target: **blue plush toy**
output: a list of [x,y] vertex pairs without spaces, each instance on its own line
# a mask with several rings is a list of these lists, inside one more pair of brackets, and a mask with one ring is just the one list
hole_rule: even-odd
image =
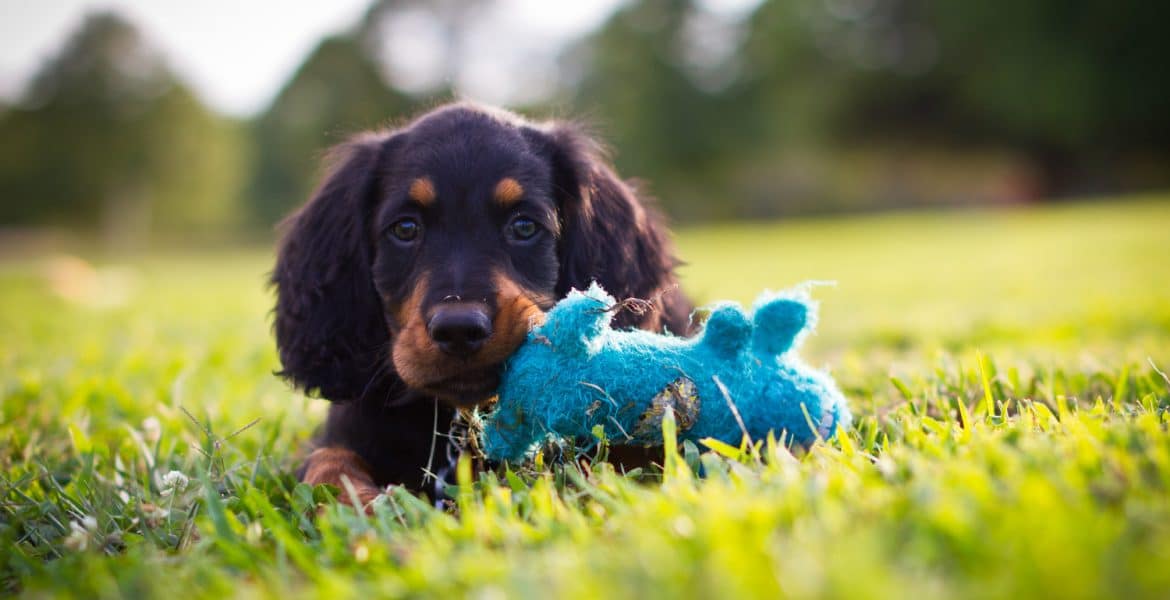
[[547,313],[544,324],[534,327],[524,343],[506,364],[495,410],[486,420],[482,445],[489,458],[517,461],[549,436],[587,439],[595,425],[602,425],[611,444],[662,445],[661,421],[667,406],[674,411],[679,439],[696,441],[710,437],[736,446],[742,441],[744,430],[756,441],[772,433],[804,446],[849,424],[851,417],[843,397],[829,376],[803,364],[792,351],[815,321],[815,307],[804,290],[761,295],[750,318],[738,305],[729,303],[714,307],[700,335],[689,339],[637,330],[615,330],[610,327],[615,300],[594,283],[586,292],[574,291]]

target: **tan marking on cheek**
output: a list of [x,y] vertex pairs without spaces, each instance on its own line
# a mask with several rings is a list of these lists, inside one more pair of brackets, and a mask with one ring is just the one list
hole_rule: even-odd
[[505,177],[499,181],[494,190],[493,195],[494,200],[501,206],[506,207],[511,205],[518,201],[522,197],[524,190],[520,183],[516,179],[509,177]]
[[493,334],[481,352],[480,361],[487,364],[503,361],[524,341],[531,328],[544,322],[545,314],[520,286],[508,278],[496,273],[493,278],[496,284],[497,294],[497,312],[493,321]]
[[429,206],[434,203],[436,196],[436,192],[433,184],[430,179],[426,177],[414,179],[408,191],[408,196],[415,202],[424,207]]
[[397,329],[392,346],[391,358],[398,375],[409,385],[416,388],[424,387],[434,379],[433,369],[427,366],[434,363],[433,357],[436,351],[426,330],[425,318],[421,309],[422,299],[428,288],[430,278],[425,274],[419,276],[410,295],[394,313]]

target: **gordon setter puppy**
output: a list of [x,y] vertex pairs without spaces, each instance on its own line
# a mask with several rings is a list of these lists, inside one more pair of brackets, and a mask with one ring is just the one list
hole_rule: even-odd
[[639,201],[631,187],[616,176],[594,140],[570,122],[532,123],[506,111],[456,103],[431,111],[398,130],[360,134],[334,149],[332,167],[310,200],[287,219],[272,279],[277,291],[274,328],[284,377],[303,390],[333,401],[323,430],[300,472],[303,482],[339,485],[345,475],[365,503],[391,483],[422,490],[428,465],[442,464],[435,432],[447,432],[457,408],[474,406],[492,397],[501,364],[524,339],[532,321],[573,288],[582,289],[595,279],[617,298],[658,299],[657,311],[618,315],[618,324],[681,333],[687,330],[691,305],[677,288],[674,270],[677,263],[659,214]]

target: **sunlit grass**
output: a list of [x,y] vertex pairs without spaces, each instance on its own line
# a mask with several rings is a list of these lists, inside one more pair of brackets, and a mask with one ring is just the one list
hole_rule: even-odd
[[291,473],[299,447],[322,417],[325,403],[301,398],[270,374],[277,366],[269,331],[266,249],[36,259],[0,267],[0,590],[93,596],[385,595],[871,597],[933,596],[1164,597],[1170,590],[1170,461],[1170,383],[1151,366],[1170,367],[1170,202],[1154,200],[1007,211],[885,216],[680,230],[686,289],[702,301],[731,297],[749,303],[758,291],[813,278],[838,282],[815,292],[822,301],[821,333],[805,352],[813,363],[831,365],[858,414],[855,430],[796,458],[775,447],[717,453],[690,446],[670,455],[660,483],[622,476],[603,464],[588,470],[551,466],[461,480],[454,507],[440,510],[399,491],[369,520],[327,500],[331,491],[297,485]]

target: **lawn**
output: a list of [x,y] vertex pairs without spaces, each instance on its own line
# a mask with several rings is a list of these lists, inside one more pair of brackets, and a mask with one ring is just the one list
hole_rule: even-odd
[[387,498],[371,519],[329,501],[333,490],[298,485],[292,475],[300,446],[323,416],[326,402],[302,398],[270,374],[277,366],[269,329],[271,298],[262,281],[272,259],[268,249],[164,250],[133,255],[47,255],[0,262],[0,577],[0,594],[100,597],[345,596],[616,597],[1168,597],[1170,590],[1170,381],[1155,368],[1170,369],[1170,197],[991,211],[872,216],[679,230],[684,286],[699,301],[732,298],[747,302],[761,289],[820,279],[821,328],[804,352],[811,363],[831,367],[853,405],[856,428],[797,456],[772,446],[718,453],[690,445],[668,454],[663,471],[623,475],[602,464],[590,469],[545,465],[460,479],[456,502],[441,511],[401,491]]

